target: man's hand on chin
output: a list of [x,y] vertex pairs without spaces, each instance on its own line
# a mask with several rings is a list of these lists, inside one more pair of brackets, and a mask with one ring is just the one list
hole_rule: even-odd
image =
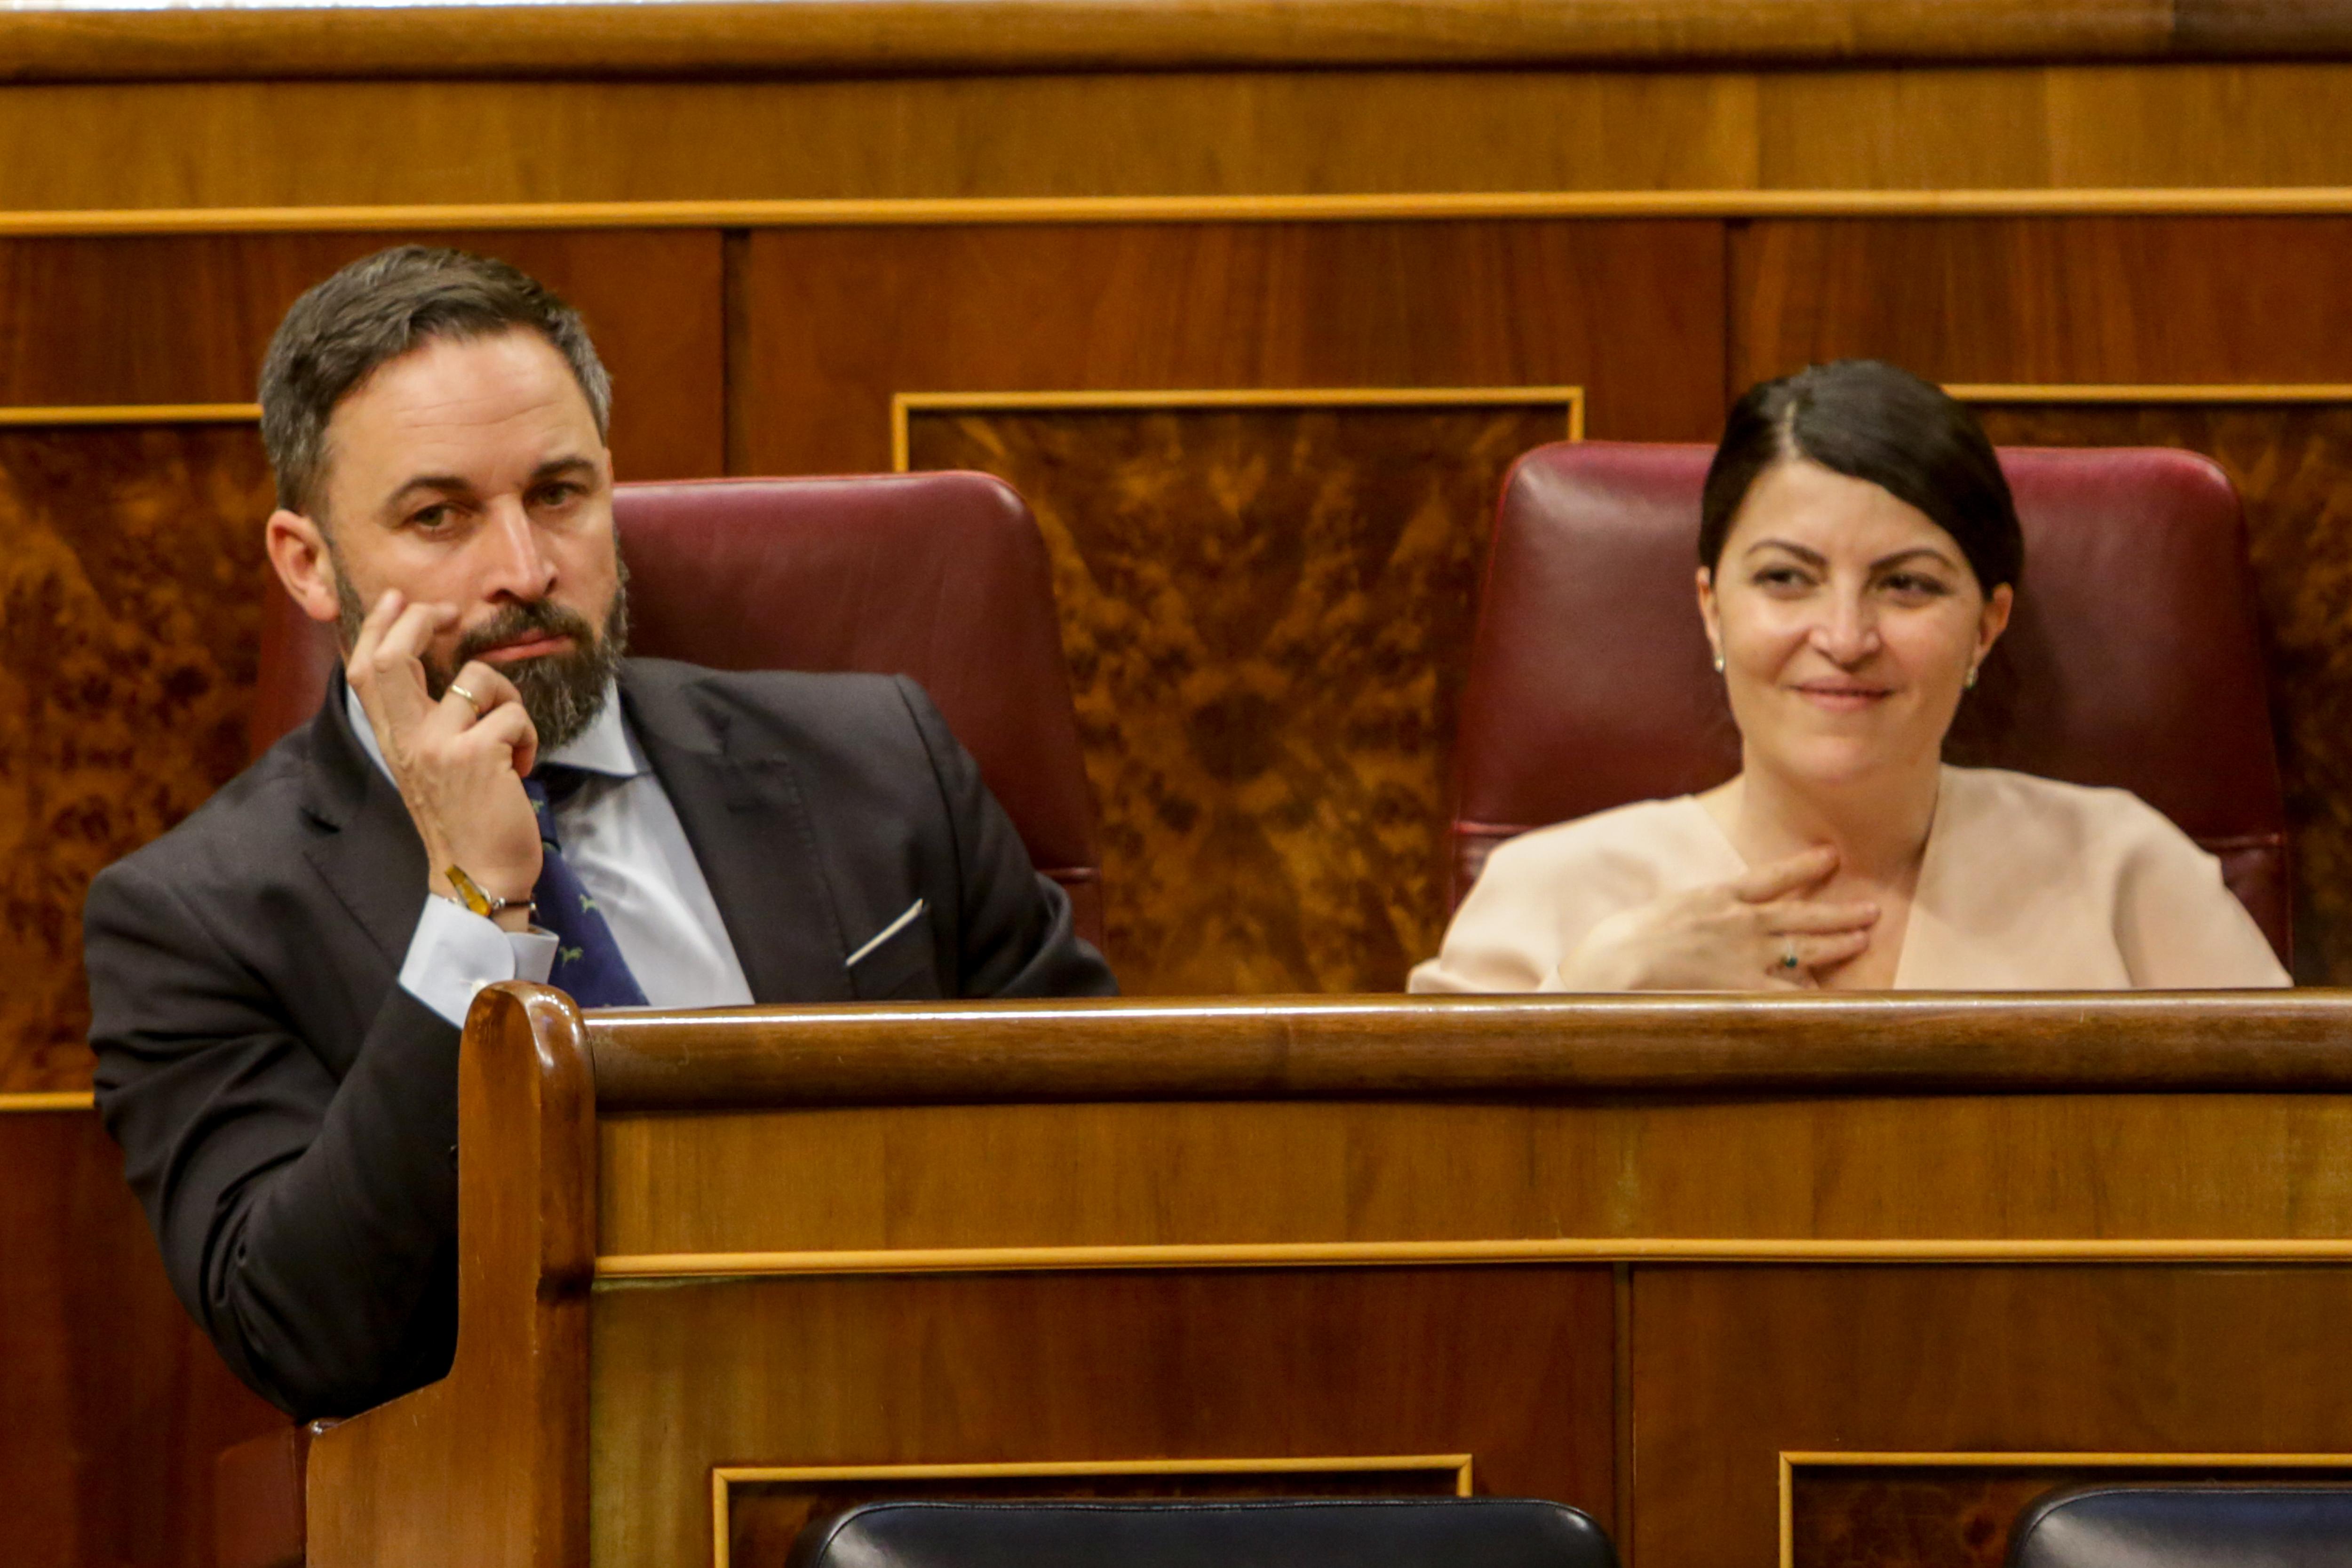
[[542,856],[540,825],[521,782],[536,760],[537,734],[512,681],[479,659],[464,665],[437,703],[430,695],[422,653],[433,638],[455,625],[459,612],[448,605],[408,603],[397,590],[386,590],[365,619],[346,660],[346,678],[362,702],[392,776],[425,845],[433,893],[467,902],[447,874],[456,868],[490,900],[509,902],[491,917],[509,931],[525,930]]

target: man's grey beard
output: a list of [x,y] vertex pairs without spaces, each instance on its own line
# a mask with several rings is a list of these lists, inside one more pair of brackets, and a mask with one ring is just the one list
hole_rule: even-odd
[[[541,757],[583,734],[601,713],[609,686],[625,656],[628,626],[626,568],[617,561],[614,599],[601,636],[577,613],[546,600],[512,605],[462,639],[446,666],[428,652],[422,657],[428,693],[436,702],[444,697],[457,670],[486,649],[510,643],[535,633],[570,637],[572,651],[494,666],[514,683],[536,732]],[[338,564],[335,572],[341,644],[346,654],[354,644],[367,611]]]

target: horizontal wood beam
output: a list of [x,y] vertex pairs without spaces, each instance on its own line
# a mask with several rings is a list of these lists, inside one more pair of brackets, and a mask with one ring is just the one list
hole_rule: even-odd
[[2285,992],[2000,995],[1488,997],[1001,1003],[590,1015],[588,1032],[600,1112],[755,1106],[1251,1099],[1488,1098],[2054,1092],[2335,1091],[2352,1089],[2352,994]]
[[2352,5],[2344,0],[756,0],[504,5],[200,4],[130,8],[36,3],[0,9],[0,81],[404,77],[742,77],[1340,68],[1618,66],[1643,68],[2352,57]]

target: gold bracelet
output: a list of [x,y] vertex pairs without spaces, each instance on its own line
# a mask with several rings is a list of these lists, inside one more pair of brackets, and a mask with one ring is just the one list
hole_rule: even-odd
[[445,868],[445,876],[457,893],[458,901],[473,913],[487,918],[509,909],[524,909],[528,918],[535,918],[535,900],[529,898],[512,900],[490,896],[463,869],[453,864]]

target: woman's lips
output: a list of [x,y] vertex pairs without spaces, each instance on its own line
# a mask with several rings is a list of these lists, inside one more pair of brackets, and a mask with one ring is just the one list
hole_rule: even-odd
[[1892,694],[1888,688],[1837,683],[1801,683],[1794,688],[1798,694],[1817,707],[1834,712],[1854,712],[1864,710]]

